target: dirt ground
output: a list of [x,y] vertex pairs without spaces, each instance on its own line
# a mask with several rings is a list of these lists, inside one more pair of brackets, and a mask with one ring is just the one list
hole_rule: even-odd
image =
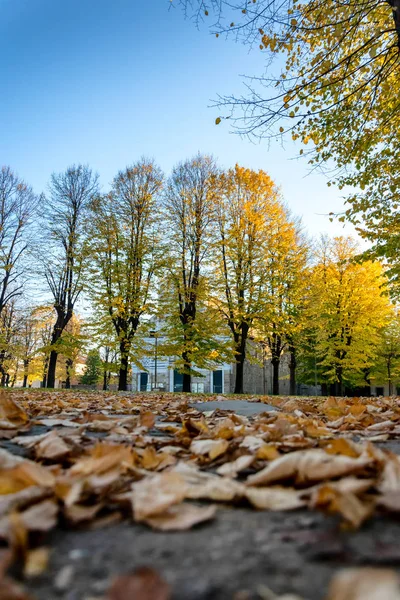
[[388,518],[371,520],[356,532],[341,531],[337,519],[305,511],[275,513],[220,507],[216,521],[190,531],[179,533],[163,533],[151,531],[145,526],[124,522],[106,528],[93,531],[56,531],[50,538],[52,551],[49,569],[38,579],[27,585],[28,589],[39,599],[91,600],[102,597],[115,576],[142,566],[152,566],[172,585],[174,600],[230,600],[267,599],[267,588],[278,594],[295,593],[307,600],[320,600],[325,597],[330,579],[339,568],[359,565],[388,566],[400,570],[400,522]]

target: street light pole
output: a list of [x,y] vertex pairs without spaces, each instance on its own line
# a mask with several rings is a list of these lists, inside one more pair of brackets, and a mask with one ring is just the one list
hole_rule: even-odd
[[158,338],[157,333],[155,330],[151,330],[153,331],[150,331],[150,337],[154,338],[155,340],[155,354],[154,373],[154,387],[156,390],[157,386],[157,369],[158,349]]

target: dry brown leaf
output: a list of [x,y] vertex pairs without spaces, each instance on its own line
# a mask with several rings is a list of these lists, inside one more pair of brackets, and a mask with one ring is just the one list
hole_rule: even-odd
[[234,478],[237,474],[251,466],[255,459],[253,455],[243,455],[233,461],[225,463],[217,468],[217,473],[224,476],[228,476]]
[[64,457],[70,453],[70,448],[65,442],[57,433],[56,431],[52,431],[43,439],[35,446],[36,457],[53,460],[58,460]]
[[176,466],[173,471],[179,474],[183,479],[187,486],[185,497],[188,499],[207,499],[215,501],[230,501],[236,498],[242,497],[245,493],[245,489],[243,485],[229,478],[219,476],[201,471],[195,467],[180,461]]
[[246,497],[253,506],[258,509],[278,511],[293,510],[307,505],[307,501],[300,497],[300,493],[292,488],[280,488],[276,487],[266,488],[252,488],[248,487],[245,492]]
[[265,444],[264,445],[258,448],[256,452],[256,457],[261,460],[273,460],[279,457],[281,455],[280,454],[276,447],[271,445]]
[[330,585],[327,600],[400,600],[400,593],[399,578],[395,571],[384,569],[376,569],[368,568],[354,568],[341,570],[333,579]]
[[0,495],[0,518],[10,512],[23,508],[27,505],[37,502],[50,496],[52,493],[49,489],[36,486],[31,486],[14,493]]
[[311,449],[309,450],[300,450],[280,457],[274,460],[261,471],[256,474],[249,477],[247,481],[247,485],[265,485],[271,483],[288,479],[295,479],[297,483],[302,484],[312,482],[325,480],[361,471],[373,462],[369,456],[361,456],[357,458],[353,458],[341,455],[330,455],[320,449]]
[[357,458],[361,453],[356,444],[352,443],[344,438],[339,438],[331,441],[328,445],[324,447],[325,452],[332,454],[338,454],[347,456]]
[[156,418],[156,417],[154,413],[150,411],[142,411],[140,415],[140,425],[145,428],[150,429],[154,426]]
[[141,521],[149,517],[162,513],[171,506],[182,502],[185,497],[187,490],[187,486],[183,478],[177,473],[170,472],[155,475],[133,484],[132,489],[132,502],[135,521]]
[[146,567],[142,567],[129,574],[119,576],[115,579],[107,593],[106,600],[170,600],[172,596],[169,586],[160,576],[157,572],[150,568]]
[[338,489],[328,484],[320,486],[316,493],[312,496],[311,506],[326,509],[332,513],[340,513],[349,524],[354,528],[358,528],[364,521],[370,517],[373,511],[374,507],[371,502],[363,502],[356,497],[353,493],[343,493]]
[[122,470],[130,467],[134,465],[134,456],[132,450],[126,446],[120,445],[115,445],[104,443],[98,443],[93,449],[90,456],[81,459],[70,469],[70,473],[74,475],[78,474],[83,475],[87,475],[104,473],[118,466]]
[[75,524],[80,523],[86,521],[90,521],[94,519],[99,511],[103,508],[103,504],[93,504],[89,506],[75,504],[66,507],[65,511],[65,515],[69,521]]
[[386,458],[380,481],[378,487],[379,491],[383,493],[394,492],[400,491],[400,458],[396,455],[390,454],[384,457]]
[[29,421],[29,417],[24,409],[7,394],[1,391],[0,396],[0,420],[8,422],[12,424],[16,428],[23,425]]
[[191,452],[198,455],[207,455],[212,460],[225,453],[228,448],[229,444],[228,440],[220,439],[207,439],[197,440],[197,439],[192,441],[190,448]]
[[58,507],[54,501],[46,500],[31,507],[20,513],[18,513],[24,525],[28,531],[48,531],[54,527],[57,521]]
[[154,529],[165,531],[172,531],[187,530],[200,523],[214,519],[216,512],[216,506],[213,505],[202,507],[184,503],[170,507],[163,513],[148,517],[143,521]]
[[55,487],[55,478],[49,470],[39,464],[33,462],[33,461],[24,460],[18,462],[15,468],[0,470],[0,496],[3,494],[12,494],[31,486],[39,486],[49,488]]
[[49,548],[45,547],[41,547],[28,551],[25,561],[24,570],[24,575],[27,577],[35,577],[42,574],[46,569],[48,564],[50,552]]

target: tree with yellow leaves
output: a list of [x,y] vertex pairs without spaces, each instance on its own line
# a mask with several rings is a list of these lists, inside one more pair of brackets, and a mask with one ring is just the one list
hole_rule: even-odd
[[[347,196],[347,207],[339,219],[353,221],[361,234],[373,243],[369,257],[388,257],[392,275],[397,281],[400,273],[399,249],[400,163],[400,105],[396,91],[399,86],[400,32],[400,0],[308,0],[258,1],[228,0],[212,0],[195,2],[178,0],[189,11],[197,5],[199,17],[214,13],[218,19],[212,30],[219,36],[222,32],[258,47],[266,56],[269,67],[265,75],[248,82],[249,97],[223,97],[218,103],[241,132],[261,137],[273,137],[288,134],[303,144],[300,153],[308,156],[311,164],[323,165],[329,162],[329,185],[336,184],[341,189],[348,185],[352,187]],[[276,69],[269,64],[278,58]]]
[[358,247],[350,238],[338,237],[331,240],[323,239],[317,251],[317,262],[310,272],[309,287],[309,305],[308,312],[311,332],[314,338],[311,360],[315,360],[320,383],[334,384],[336,394],[342,395],[346,385],[351,386],[363,382],[365,371],[371,368],[374,363],[380,338],[380,331],[394,312],[388,294],[388,282],[381,263],[369,261],[361,263],[354,261]]
[[[215,268],[213,274],[215,285],[214,302],[228,325],[232,338],[236,366],[235,393],[243,393],[243,376],[248,340],[251,333],[254,337],[270,317],[272,304],[279,296],[278,281],[284,270],[283,260],[288,255],[282,250],[290,248],[294,240],[292,226],[289,221],[287,212],[280,199],[278,190],[269,175],[263,171],[254,171],[236,165],[234,169],[228,170],[219,177],[219,191],[215,207],[217,227],[215,250]],[[275,279],[271,280],[273,270]],[[272,333],[270,339],[272,344]]]

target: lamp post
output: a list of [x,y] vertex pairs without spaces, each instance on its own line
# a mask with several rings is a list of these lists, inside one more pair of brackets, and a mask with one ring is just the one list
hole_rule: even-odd
[[157,333],[155,330],[151,330],[150,333],[150,337],[155,339],[155,345],[154,343],[155,349],[155,354],[154,373],[154,389],[158,388],[157,387],[157,366],[158,338]]

